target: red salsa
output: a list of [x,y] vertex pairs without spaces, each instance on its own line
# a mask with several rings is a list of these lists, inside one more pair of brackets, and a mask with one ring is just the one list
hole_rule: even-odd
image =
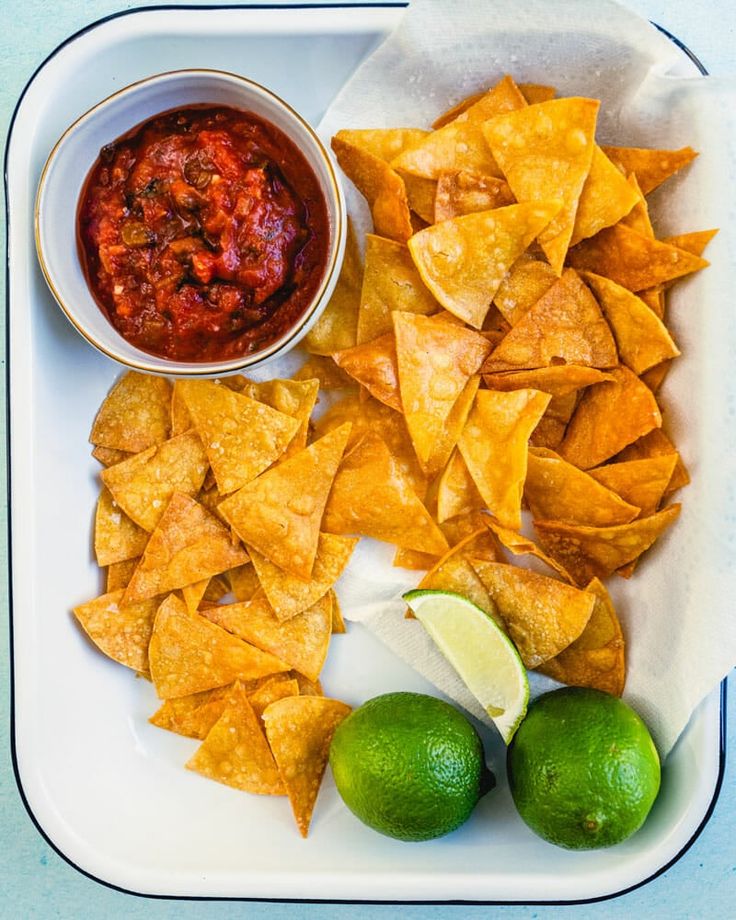
[[105,148],[90,173],[81,198],[78,216],[79,249],[92,293],[112,323],[126,340],[147,352],[176,360],[195,361],[227,360],[260,350],[283,335],[302,315],[316,293],[325,270],[330,243],[326,205],[316,177],[298,148],[277,128],[252,114],[229,108],[192,107],[159,115]]

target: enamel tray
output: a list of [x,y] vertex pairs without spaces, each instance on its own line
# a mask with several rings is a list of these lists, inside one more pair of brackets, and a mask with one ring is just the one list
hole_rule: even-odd
[[[97,466],[89,454],[88,433],[96,408],[121,369],[86,344],[61,315],[45,285],[35,257],[31,214],[38,177],[51,146],[70,122],[109,93],[149,74],[186,67],[212,67],[242,73],[274,89],[314,124],[355,67],[399,21],[404,4],[320,5],[283,8],[150,8],[109,17],[68,39],[37,71],[18,102],[6,153],[8,216],[8,357],[13,745],[17,781],[29,813],[45,838],[69,863],[96,880],[130,892],[161,897],[396,901],[565,903],[609,897],[635,887],[663,871],[694,841],[715,804],[723,769],[723,699],[717,690],[702,703],[665,765],[663,791],[643,831],[615,849],[573,854],[542,843],[516,816],[505,779],[503,751],[498,741],[483,731],[485,746],[499,783],[460,831],[428,844],[404,844],[378,835],[361,825],[340,802],[328,770],[307,842],[298,837],[286,800],[246,795],[203,779],[182,768],[197,743],[157,729],[146,721],[158,705],[151,686],[92,650],[72,621],[70,608],[101,590],[90,544]],[[334,638],[323,680],[327,693],[354,704],[391,689],[437,692],[354,623],[347,635]]]

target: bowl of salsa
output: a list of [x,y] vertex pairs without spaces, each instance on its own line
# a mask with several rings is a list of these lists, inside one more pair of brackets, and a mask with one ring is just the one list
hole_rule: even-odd
[[344,197],[329,153],[306,121],[271,91],[241,76],[212,70],[187,70],[153,76],[113,94],[78,119],[57,142],[43,170],[36,202],[36,242],[40,265],[53,295],[69,320],[90,343],[114,360],[143,371],[180,375],[216,375],[240,371],[283,355],[309,331],[329,299],[336,282],[345,243],[346,223]]

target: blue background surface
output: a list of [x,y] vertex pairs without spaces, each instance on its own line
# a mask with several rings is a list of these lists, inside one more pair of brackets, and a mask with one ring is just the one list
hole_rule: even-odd
[[[400,920],[452,920],[498,916],[521,918],[573,917],[582,918],[640,917],[681,919],[701,916],[713,920],[736,917],[736,845],[733,825],[736,821],[736,679],[732,677],[728,691],[728,706],[731,717],[726,768],[721,794],[713,815],[698,840],[671,869],[647,885],[627,895],[597,904],[557,907],[413,906],[161,901],[130,896],[109,889],[81,875],[54,852],[37,832],[22,805],[12,771],[9,736],[9,681],[7,584],[4,578],[0,582],[0,711],[4,714],[0,726],[0,919],[105,918],[152,918],[195,917],[201,920],[241,917],[268,920],[297,917],[312,920],[349,916],[353,920],[394,917]],[[103,15],[144,5],[101,0],[0,0],[0,125],[4,137],[14,107],[23,88],[36,67],[67,36]],[[713,75],[735,74],[736,0],[627,0],[630,7],[667,28],[693,49]],[[7,559],[3,520],[0,554]]]

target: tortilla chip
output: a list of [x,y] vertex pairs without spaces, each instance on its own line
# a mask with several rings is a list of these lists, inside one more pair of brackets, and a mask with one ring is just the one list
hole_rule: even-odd
[[491,513],[504,525],[518,530],[521,524],[520,512],[524,480],[526,476],[528,439],[544,412],[550,399],[549,395],[537,391],[524,389],[507,393],[485,390],[477,392],[475,404],[458,443],[458,448],[483,499]]
[[396,343],[396,355],[402,403],[407,426],[420,462],[426,465],[433,452],[436,440],[444,434],[444,427],[453,406],[472,376],[477,372],[491,348],[482,336],[463,327],[412,314],[396,311],[393,315]]
[[371,341],[332,354],[332,358],[338,366],[358,382],[374,397],[397,412],[402,412],[402,403],[399,388],[395,337],[392,331]]
[[401,154],[404,150],[413,148],[429,135],[429,131],[416,128],[379,128],[375,129],[341,129],[336,136],[342,141],[366,152],[379,159],[389,162]]
[[592,163],[597,115],[600,104],[597,100],[569,97],[537,104],[490,120],[483,127],[484,136],[514,195],[519,202],[537,202],[556,198],[562,200],[562,207],[539,235],[539,242],[554,270],[560,276],[572,235],[580,196]]
[[437,436],[432,447],[432,452],[424,467],[429,477],[434,477],[445,468],[461,434],[473,405],[480,382],[480,377],[476,375],[470,378],[453,405],[446,419],[441,432]]
[[[435,201],[437,184],[435,180],[413,175],[402,170],[397,170],[404,183],[410,210],[426,224],[432,224],[435,220]],[[422,227],[415,227],[416,230]]]
[[357,328],[363,273],[362,263],[354,226],[348,218],[348,230],[346,242],[345,254],[336,286],[328,303],[315,324],[305,337],[304,343],[308,352],[319,355],[328,355],[333,351],[353,346],[357,340]]
[[115,501],[132,520],[146,531],[151,532],[157,525],[170,499],[176,491],[192,496],[196,495],[202,486],[208,466],[206,453],[198,435],[192,431],[153,446],[123,462],[102,471],[100,477]]
[[329,594],[331,605],[331,630],[332,634],[345,634],[347,630],[341,607],[336,592],[330,588]]
[[676,279],[706,267],[709,263],[705,260],[675,247],[643,235],[620,223],[612,227],[605,229],[589,240],[584,240],[569,252],[569,264],[580,271],[589,271],[609,278],[624,287],[635,292]]
[[541,261],[530,253],[522,253],[513,264],[499,286],[493,301],[495,306],[513,327],[529,309],[534,304],[547,292],[558,279],[554,270],[547,262]]
[[242,548],[233,545],[228,531],[224,525],[193,499],[182,493],[175,493],[150,538],[125,594],[126,603],[134,602],[185,587],[244,563],[249,557]]
[[438,555],[447,551],[447,543],[384,441],[374,432],[369,430],[345,458],[335,478],[325,512],[323,526],[325,531],[338,534],[361,534],[411,549]]
[[477,329],[481,328],[491,302],[509,268],[559,210],[559,201],[548,201],[514,205],[455,218],[427,228],[414,235],[407,243],[413,259],[424,282],[435,297],[447,310]]
[[229,685],[210,690],[206,690],[183,697],[164,700],[160,707],[148,720],[153,725],[184,736],[203,740],[228,706],[234,687]]
[[284,788],[277,766],[261,726],[260,720],[254,711],[241,685],[237,682],[231,693],[231,702],[214,725],[199,748],[187,763],[186,767],[208,778],[251,793],[276,795],[283,794]]
[[432,122],[432,128],[436,130],[453,121],[486,95],[488,88],[474,93],[463,98],[458,102],[446,110]]
[[156,601],[146,601],[131,603],[123,602],[124,591],[120,589],[73,608],[73,613],[92,642],[108,657],[138,672],[149,671],[148,649],[157,607]]
[[330,356],[312,355],[293,376],[293,380],[310,380],[314,379],[318,381],[320,390],[346,389],[355,386],[354,381],[338,367]]
[[435,565],[439,557],[433,554],[424,553],[399,547],[397,548],[392,561],[392,567],[402,568],[413,571],[427,571]]
[[591,367],[568,364],[551,366],[526,370],[510,371],[502,371],[484,375],[484,381],[488,388],[507,392],[512,390],[528,388],[548,393],[554,397],[563,397],[589,386],[604,382],[609,379],[607,374]]
[[108,489],[103,486],[98,500],[95,517],[94,547],[97,564],[102,567],[140,556],[145,548],[149,534],[133,522],[116,503]]
[[630,213],[640,199],[638,189],[633,187],[600,148],[595,145],[590,170],[580,195],[570,246],[574,246],[582,240],[595,235],[602,229],[613,225]]
[[274,379],[259,383],[247,381],[242,391],[244,395],[267,405],[281,413],[291,417],[300,424],[281,457],[286,459],[306,446],[311,415],[317,400],[319,388],[319,381],[315,379],[299,381],[287,379]]
[[527,475],[524,487],[524,494],[533,517],[596,526],[606,526],[629,523],[640,514],[640,508],[626,502],[617,494],[586,473],[566,461],[553,451],[536,448],[529,448]]
[[[501,525],[494,518],[486,518],[485,524],[497,540],[499,544],[516,556],[531,556],[541,562],[567,582],[571,583],[572,579],[565,569],[555,560],[543,552],[533,541],[519,533]],[[506,562],[500,553],[494,561]],[[474,553],[474,558],[479,558],[478,554]]]
[[647,517],[656,511],[670,481],[678,458],[676,453],[649,458],[611,464],[588,471],[590,476],[616,493],[629,503],[641,507],[640,517]]
[[171,386],[165,378],[129,371],[119,378],[101,405],[93,424],[89,440],[95,446],[136,453],[169,439]]
[[657,394],[667,376],[672,365],[672,360],[667,360],[649,369],[641,374],[640,378],[655,395]]
[[112,466],[132,456],[131,452],[118,450],[104,447],[95,447],[90,454],[105,467]]
[[548,101],[556,96],[556,90],[553,86],[531,83],[519,83],[518,87],[529,105]]
[[659,429],[655,429],[643,436],[620,452],[615,458],[616,462],[644,459],[663,456],[676,455],[676,464],[665,493],[668,494],[690,483],[690,477],[682,460],[673,443],[664,432]]
[[315,681],[310,681],[306,676],[295,670],[288,671],[288,676],[296,680],[299,685],[299,696],[324,696],[322,686],[319,680]]
[[196,613],[200,603],[204,597],[206,591],[210,580],[208,577],[195,583],[185,586],[181,590],[181,596],[189,613]]
[[138,564],[140,556],[120,562],[111,564],[107,567],[106,580],[106,593],[110,593],[119,589],[127,587],[134,571]]
[[325,595],[340,576],[348,562],[358,539],[327,533],[320,533],[318,547],[310,581],[305,581],[282,570],[252,548],[249,551],[260,584],[277,620],[283,622],[301,613],[316,604],[319,599]]
[[272,562],[293,575],[306,579],[310,579],[318,545],[321,520],[334,478],[350,433],[350,425],[346,424],[329,433],[295,455],[263,473],[220,504],[219,509],[243,541],[254,548]]
[[578,401],[578,395],[576,391],[562,396],[553,396],[542,417],[532,433],[529,440],[530,446],[557,450],[565,435],[568,424],[576,408]]
[[154,621],[149,650],[151,676],[158,695],[162,699],[185,696],[197,692],[227,685],[236,680],[249,680],[289,670],[289,665],[270,654],[236,637],[199,614],[190,614],[183,603],[174,595],[169,595],[160,606]]
[[296,679],[288,677],[288,672],[269,679],[258,688],[248,695],[249,702],[258,718],[262,718],[263,713],[270,704],[284,698],[299,695],[299,685]]
[[483,373],[513,369],[546,367],[563,361],[568,364],[605,368],[612,367],[619,363],[614,339],[595,299],[575,271],[566,269],[559,280],[522,316],[494,351],[483,367]]
[[437,521],[441,523],[451,518],[485,507],[485,502],[476,485],[460,452],[456,450],[451,457],[439,480],[437,499]]
[[715,228],[710,230],[696,231],[665,238],[661,241],[682,250],[701,257],[708,244],[719,231]]
[[261,587],[255,568],[252,561],[231,569],[227,572],[227,576],[231,590],[237,602],[245,602],[251,600],[254,595]]
[[637,201],[630,211],[620,222],[646,237],[653,238],[656,236],[652,225],[647,201],[639,185],[636,175],[632,173],[627,179],[627,183],[637,197]]
[[331,740],[337,726],[351,711],[350,707],[339,701],[322,697],[300,696],[283,699],[269,705],[262,715],[268,740],[287,792],[296,822],[302,837],[307,836],[316,799],[327,762]]
[[642,148],[603,146],[603,151],[624,175],[635,173],[643,194],[647,195],[669,177],[693,160],[699,154],[690,147],[684,147],[678,150],[661,150]]
[[500,563],[471,559],[472,564],[492,599],[526,667],[534,668],[557,655],[579,637],[590,618],[596,600],[594,595],[552,578],[521,568]]
[[614,571],[639,558],[677,517],[681,506],[674,504],[651,516],[638,519],[630,523],[608,527],[592,527],[564,523],[559,521],[535,520],[534,525],[542,545],[548,553],[564,565],[578,585],[584,585],[594,577],[603,579],[609,577]]
[[[478,540],[489,536],[487,530],[482,529],[470,535],[449,550],[427,573],[419,584],[419,589],[450,591],[455,592],[470,600],[492,617],[499,625],[503,625],[494,602],[468,559],[468,552],[479,555],[478,551],[481,547]],[[485,542],[489,552],[485,553],[503,562],[493,543]]]
[[514,197],[507,183],[502,179],[491,176],[462,171],[456,172],[443,171],[438,178],[434,200],[434,206],[431,223],[438,222],[473,213],[502,207],[515,203]]
[[593,387],[585,391],[569,424],[559,452],[562,457],[582,469],[587,469],[599,465],[648,432],[662,425],[662,417],[653,394],[628,368],[621,366],[610,371],[611,380]]
[[625,643],[622,629],[610,597],[603,584],[596,577],[584,589],[595,594],[596,602],[587,625],[579,637],[556,657],[545,662],[538,670],[542,673],[565,684],[574,686],[591,687],[616,696],[622,696],[625,683]]

